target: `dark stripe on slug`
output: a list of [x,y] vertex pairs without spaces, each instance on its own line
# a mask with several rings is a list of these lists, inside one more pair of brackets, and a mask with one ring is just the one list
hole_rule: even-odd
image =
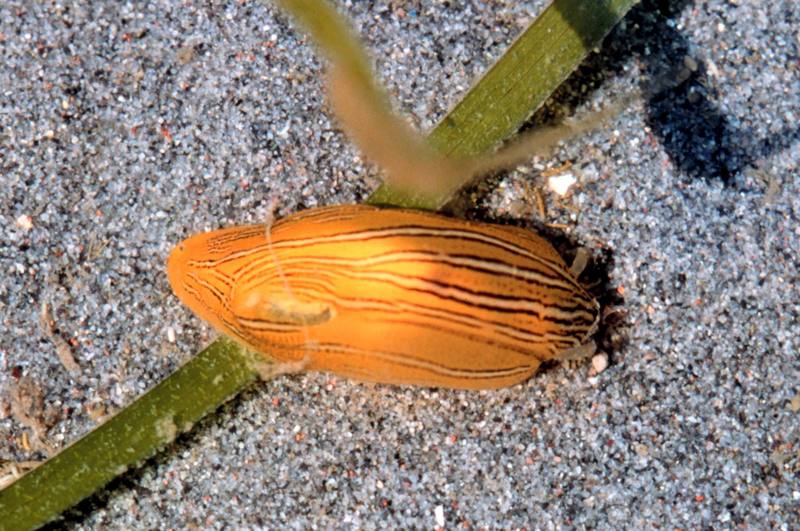
[[[452,268],[484,275],[509,278],[526,285],[542,288],[537,292],[551,300],[553,295],[549,291],[554,289],[567,295],[564,299],[572,299],[576,303],[571,306],[563,306],[534,297],[534,292],[527,290],[526,295],[533,301],[540,304],[554,305],[558,309],[569,311],[582,310],[590,312],[596,311],[596,306],[585,291],[576,291],[556,280],[541,282],[536,278],[541,276],[537,271],[506,264],[498,261],[484,260],[477,258],[473,255],[436,255],[436,253],[398,252],[376,258],[343,258],[314,255],[292,257],[280,260],[283,272],[288,277],[294,271],[314,274],[337,274],[341,271],[358,271],[377,265],[400,265],[409,264],[414,267],[419,263],[442,264]],[[247,265],[248,271],[240,270],[235,273],[239,285],[260,284],[265,283],[263,259]],[[370,273],[392,275],[437,283],[435,279],[406,275],[391,271],[371,270],[363,274]],[[521,300],[523,298],[484,291],[480,292],[461,286],[464,291],[510,300]],[[329,267],[311,268],[297,268],[295,264],[306,266],[320,265]],[[458,259],[469,259],[472,263],[464,263]],[[405,255],[409,256],[397,259],[393,257]],[[448,283],[448,287],[456,287],[456,284]],[[419,254],[427,258],[420,259]]]
[[[190,266],[201,268],[213,268],[228,262],[238,260],[264,252],[273,252],[283,249],[335,244],[345,242],[364,242],[397,238],[410,237],[437,239],[457,241],[470,241],[485,244],[542,265],[550,272],[548,276],[564,281],[578,289],[583,289],[568,273],[563,265],[537,255],[521,246],[481,232],[462,229],[440,229],[417,225],[405,225],[386,229],[372,229],[338,233],[331,235],[309,238],[286,239],[268,244],[259,245],[246,250],[234,252],[227,256],[212,260],[190,260]],[[548,274],[545,270],[541,274]]]
[[217,289],[214,285],[198,277],[198,275],[192,273],[187,276],[197,285],[201,287],[216,300],[219,305],[226,308],[228,307],[228,297]]
[[[597,318],[597,307],[589,300],[582,300],[577,297],[571,298],[578,303],[572,305],[549,302],[531,297],[508,296],[491,292],[475,290],[464,286],[414,276],[382,271],[363,273],[353,271],[347,268],[338,268],[334,269],[313,269],[315,277],[333,276],[344,277],[359,280],[366,278],[375,282],[385,282],[400,289],[413,291],[452,301],[469,307],[478,308],[488,311],[497,311],[507,313],[517,313],[535,317],[541,320],[562,325],[576,325],[575,320],[587,322],[587,330]],[[435,286],[415,287],[406,281],[417,281]],[[284,272],[288,281],[294,272],[290,270]],[[481,297],[485,302],[472,301],[469,297]],[[449,295],[441,290],[450,290],[457,293]],[[532,309],[528,305],[539,306],[540,310]],[[303,271],[298,271],[300,278],[305,276]],[[463,292],[460,296],[457,292]],[[406,280],[402,282],[397,279]]]
[[[454,330],[450,328],[437,326],[435,324],[397,318],[385,317],[378,318],[366,317],[365,322],[375,321],[382,323],[391,323],[411,327],[422,328],[455,336],[462,339],[466,338],[476,343],[484,345],[488,348],[495,348],[543,361],[534,350],[505,342],[492,340],[484,336],[469,333],[463,330]],[[238,324],[245,330],[256,335],[263,332],[276,333],[291,333],[296,334],[302,331],[302,326],[285,325],[259,319],[237,319]],[[552,357],[558,351],[553,351],[549,345],[546,349]]]
[[[314,286],[309,290],[298,289],[298,285],[294,285],[292,289],[297,296],[304,296],[308,299],[318,298],[332,305],[350,309],[399,313],[403,312],[416,314],[424,318],[430,318],[449,321],[455,325],[474,327],[486,326],[495,332],[511,339],[533,344],[546,343],[561,336],[551,332],[541,333],[532,332],[527,328],[517,327],[510,323],[505,323],[483,316],[479,318],[470,313],[457,311],[451,308],[443,310],[435,306],[392,299],[375,299],[361,296],[353,297],[345,297],[327,287],[319,286]],[[577,331],[585,333],[589,328],[585,326],[581,326]]]
[[376,318],[368,316],[363,319],[367,322],[392,323],[410,327],[422,328],[451,335],[460,338],[466,338],[474,342],[482,344],[489,348],[495,348],[529,357],[533,357],[539,361],[543,361],[534,350],[502,341],[496,341],[484,336],[478,335],[461,330],[455,330],[446,327],[438,326],[434,323],[399,318],[387,317]]
[[[560,312],[573,312],[582,311],[592,313],[594,309],[590,301],[585,301],[574,295],[570,297],[578,302],[573,305],[564,305],[547,300],[542,289],[540,292],[524,292],[524,296],[502,294],[495,291],[477,290],[468,287],[462,283],[444,282],[421,276],[398,273],[393,271],[373,270],[362,272],[356,267],[314,268],[304,269],[293,267],[290,270],[286,264],[282,264],[284,268],[283,275],[288,281],[295,276],[302,279],[307,274],[320,277],[344,277],[354,279],[368,279],[374,281],[385,279],[392,281],[395,286],[406,288],[408,283],[403,283],[393,279],[416,281],[433,285],[417,291],[428,291],[432,294],[440,293],[436,288],[449,289],[466,293],[461,299],[465,304],[470,304],[477,307],[481,305],[465,300],[469,295],[509,302],[529,303],[549,308],[554,308]],[[266,284],[269,279],[259,275],[244,277],[237,280],[242,285],[258,286]]]
[[[333,235],[316,238],[280,241],[280,247],[294,247],[317,243],[322,244],[335,243],[340,240],[347,241],[368,241],[412,236],[425,238],[458,241],[472,241],[488,245],[546,266],[558,277],[562,276],[563,266],[538,255],[515,243],[500,238],[494,235],[482,232],[473,227],[463,228],[443,228],[413,224],[392,226],[386,229],[369,229],[338,233]],[[320,240],[315,242],[310,240]]]
[[219,282],[224,285],[227,289],[229,293],[233,288],[235,284],[235,280],[231,277],[223,272],[218,270],[213,270],[212,275],[214,280]]
[[273,224],[273,228],[279,228],[287,223],[308,222],[316,224],[335,223],[352,220],[360,214],[356,209],[344,209],[339,206],[325,207],[305,210],[287,217],[280,219]]
[[[571,283],[565,283],[562,276],[551,276],[546,272],[516,265],[490,258],[485,258],[472,254],[419,251],[398,250],[378,255],[350,258],[343,258],[325,255],[295,255],[290,258],[279,258],[282,268],[288,269],[295,264],[311,264],[330,265],[351,268],[364,268],[379,265],[395,265],[426,263],[436,265],[442,264],[458,270],[473,272],[518,280],[532,286],[554,289],[568,295],[576,295],[587,298],[584,290],[577,291]],[[233,272],[238,281],[248,281],[248,273],[255,272],[260,275],[267,262],[275,257],[252,258],[254,259]]]
[[240,228],[237,230],[224,230],[208,238],[206,242],[207,247],[211,251],[219,252],[220,250],[229,248],[231,243],[233,243],[266,234],[266,226],[249,226]]
[[[376,317],[369,314],[362,319],[366,322],[391,323],[412,327],[423,328],[451,335],[460,339],[467,338],[472,341],[489,347],[493,347],[527,356],[532,356],[540,359],[536,352],[526,345],[545,346],[550,352],[550,345],[555,341],[564,341],[565,337],[554,335],[546,340],[534,341],[525,341],[510,337],[508,341],[499,341],[493,340],[486,335],[478,335],[464,329],[438,325],[434,322],[427,322],[423,320],[415,320],[391,315],[392,311],[382,310],[376,310],[384,315]],[[247,318],[237,317],[237,322],[246,330],[253,332],[287,333],[301,331],[303,327],[298,325],[294,326],[258,318]],[[570,345],[575,346],[579,343],[573,338],[568,338]],[[490,333],[498,333],[493,328]],[[401,315],[403,312],[394,312]]]
[[[534,299],[510,296],[475,290],[462,286],[435,280],[390,272],[356,272],[344,270],[340,271],[336,270],[334,274],[357,280],[367,279],[378,282],[384,282],[398,288],[423,294],[427,294],[443,300],[447,300],[488,311],[494,311],[506,313],[519,313],[557,324],[571,324],[575,318],[580,317],[590,322],[594,322],[594,316],[574,306],[567,306],[562,310],[556,305],[543,303]],[[574,316],[563,315],[559,318],[547,315],[552,307],[566,314],[575,313]],[[413,286],[409,281],[415,281],[421,283],[424,287]],[[474,298],[481,298],[484,302],[476,302]],[[529,307],[538,306],[540,310]]]
[[253,332],[262,332],[267,331],[271,333],[297,333],[302,331],[304,327],[303,325],[299,325],[279,323],[267,320],[255,318],[246,318],[237,316],[236,320],[243,328],[245,330]]
[[[434,318],[462,325],[461,329],[437,325],[432,322],[417,321],[391,316],[392,312],[397,315],[410,312],[405,308],[401,311],[396,310],[376,299],[350,299],[335,295],[324,297],[321,290],[310,293],[322,302],[348,307],[347,301],[352,300],[360,303],[365,301],[377,303],[380,307],[366,308],[374,312],[380,312],[386,316],[369,317],[373,314],[366,314],[365,321],[392,322],[409,326],[418,326],[452,334],[462,337],[470,337],[475,341],[490,346],[496,346],[526,355],[537,355],[523,346],[526,344],[557,345],[555,349],[549,349],[552,356],[559,351],[579,345],[580,341],[576,336],[551,333],[535,335],[523,329],[513,329],[527,337],[515,337],[506,330],[512,327],[486,320],[473,319],[472,322],[460,322],[452,317],[458,315],[454,312],[435,314],[416,312],[422,318]],[[302,330],[303,326],[283,323],[262,319],[237,316],[236,321],[245,330],[251,332],[296,333]],[[522,347],[516,347],[505,342],[492,341],[483,336],[477,336],[464,330],[463,326],[475,325],[479,323],[490,325],[492,332],[521,343]],[[578,329],[582,336],[588,331],[588,327],[583,326]],[[301,290],[294,288],[294,292],[299,296],[308,295]]]
[[221,316],[220,319],[223,324],[227,327],[226,333],[233,333],[233,335],[241,341],[246,344],[251,344],[251,340],[252,338],[245,334],[236,324],[225,318]]
[[[392,318],[379,318],[365,317],[365,321],[392,322],[400,324],[413,325],[439,331],[446,331],[460,337],[468,337],[480,342],[488,346],[494,346],[522,354],[531,355],[538,358],[535,352],[525,347],[514,346],[506,342],[500,342],[466,332],[462,330],[455,330],[437,326],[432,323],[426,323],[422,321],[414,321],[406,319]],[[547,346],[548,350],[552,350],[549,345],[555,342],[566,342],[571,346],[576,346],[580,344],[580,340],[572,336],[566,336],[559,334],[546,334],[547,338],[545,341],[535,342],[517,341],[523,344],[534,344]]]
[[[366,356],[372,358],[381,358],[395,366],[421,370],[453,378],[467,378],[473,380],[506,378],[530,373],[534,371],[538,365],[538,358],[531,356],[536,360],[535,364],[520,365],[493,369],[470,369],[456,368],[441,364],[416,356],[407,352],[399,352],[368,350],[336,343],[318,343],[312,340],[308,343],[298,345],[267,341],[258,341],[258,346],[278,360],[302,359],[302,355],[298,351],[306,351],[327,354],[340,354],[356,356]],[[254,337],[239,335],[243,342],[252,344]],[[358,365],[353,365],[350,369],[351,374],[357,373]],[[362,376],[369,380],[372,374],[365,372]]]
[[402,353],[383,351],[367,351],[340,344],[326,343],[316,345],[315,350],[319,352],[359,355],[382,358],[391,364],[396,366],[427,370],[432,373],[455,378],[480,379],[496,379],[530,372],[536,368],[529,365],[523,365],[497,369],[472,370],[468,369],[456,369],[411,356],[407,353]]
[[217,312],[210,306],[208,304],[203,296],[198,291],[188,284],[184,283],[182,286],[183,291],[193,297],[199,305],[209,311],[214,312],[214,314],[223,324],[227,328],[226,332],[235,336],[240,340],[246,343],[248,342],[248,338],[236,324]]
[[193,287],[189,285],[184,282],[181,286],[183,291],[195,299],[195,301],[199,304],[204,308],[208,310],[210,307],[205,301],[199,292]]

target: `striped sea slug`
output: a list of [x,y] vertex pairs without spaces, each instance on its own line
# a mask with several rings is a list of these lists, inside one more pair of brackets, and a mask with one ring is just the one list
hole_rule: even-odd
[[544,360],[570,358],[577,352],[591,350],[588,341],[597,326],[599,303],[584,289],[547,240],[525,229],[459,220],[420,211],[349,205],[307,210],[275,222],[268,234],[264,225],[232,227],[190,237],[174,249],[167,264],[170,283],[177,296],[197,314],[219,330],[251,348],[283,362],[307,361],[306,368],[363,380],[388,383],[476,389],[507,386],[529,378]]

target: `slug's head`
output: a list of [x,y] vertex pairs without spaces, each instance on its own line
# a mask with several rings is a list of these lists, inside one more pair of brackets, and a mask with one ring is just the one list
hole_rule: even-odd
[[243,339],[236,326],[235,316],[232,307],[232,299],[235,283],[231,268],[236,266],[237,256],[256,245],[264,243],[264,227],[237,227],[194,235],[178,244],[168,257],[167,268],[169,282],[175,295],[197,315],[223,333]]
[[174,248],[168,260],[167,267],[169,281],[175,295],[197,315],[223,333],[256,348],[275,341],[275,334],[296,332],[329,321],[335,314],[329,304],[320,303],[303,288],[303,276],[288,281],[286,273],[292,275],[290,268],[285,271],[281,266],[280,253],[275,251],[265,236],[265,227],[261,225],[223,229],[190,237]]

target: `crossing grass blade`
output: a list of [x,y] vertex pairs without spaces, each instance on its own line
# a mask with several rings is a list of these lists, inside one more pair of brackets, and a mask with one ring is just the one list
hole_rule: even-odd
[[[592,2],[581,0],[555,0],[537,17],[500,58],[438,124],[428,137],[429,144],[440,153],[453,156],[472,156],[490,151],[516,132],[579,65],[638,0],[611,0]],[[408,193],[384,183],[367,201],[374,204],[386,204],[436,210],[445,204],[451,196],[470,176],[465,174],[464,181],[454,182],[437,196]]]

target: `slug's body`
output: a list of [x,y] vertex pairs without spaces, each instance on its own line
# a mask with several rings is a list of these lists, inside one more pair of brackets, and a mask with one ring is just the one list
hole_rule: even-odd
[[507,386],[528,379],[544,360],[560,359],[586,342],[596,327],[599,303],[583,289],[550,244],[539,236],[519,228],[468,222],[411,210],[383,209],[366,206],[340,206],[308,210],[278,221],[268,230],[264,225],[235,227],[193,236],[179,245],[168,259],[169,280],[179,299],[220,331],[285,363],[306,360],[308,370],[327,371],[356,379],[388,383],[477,389]]

